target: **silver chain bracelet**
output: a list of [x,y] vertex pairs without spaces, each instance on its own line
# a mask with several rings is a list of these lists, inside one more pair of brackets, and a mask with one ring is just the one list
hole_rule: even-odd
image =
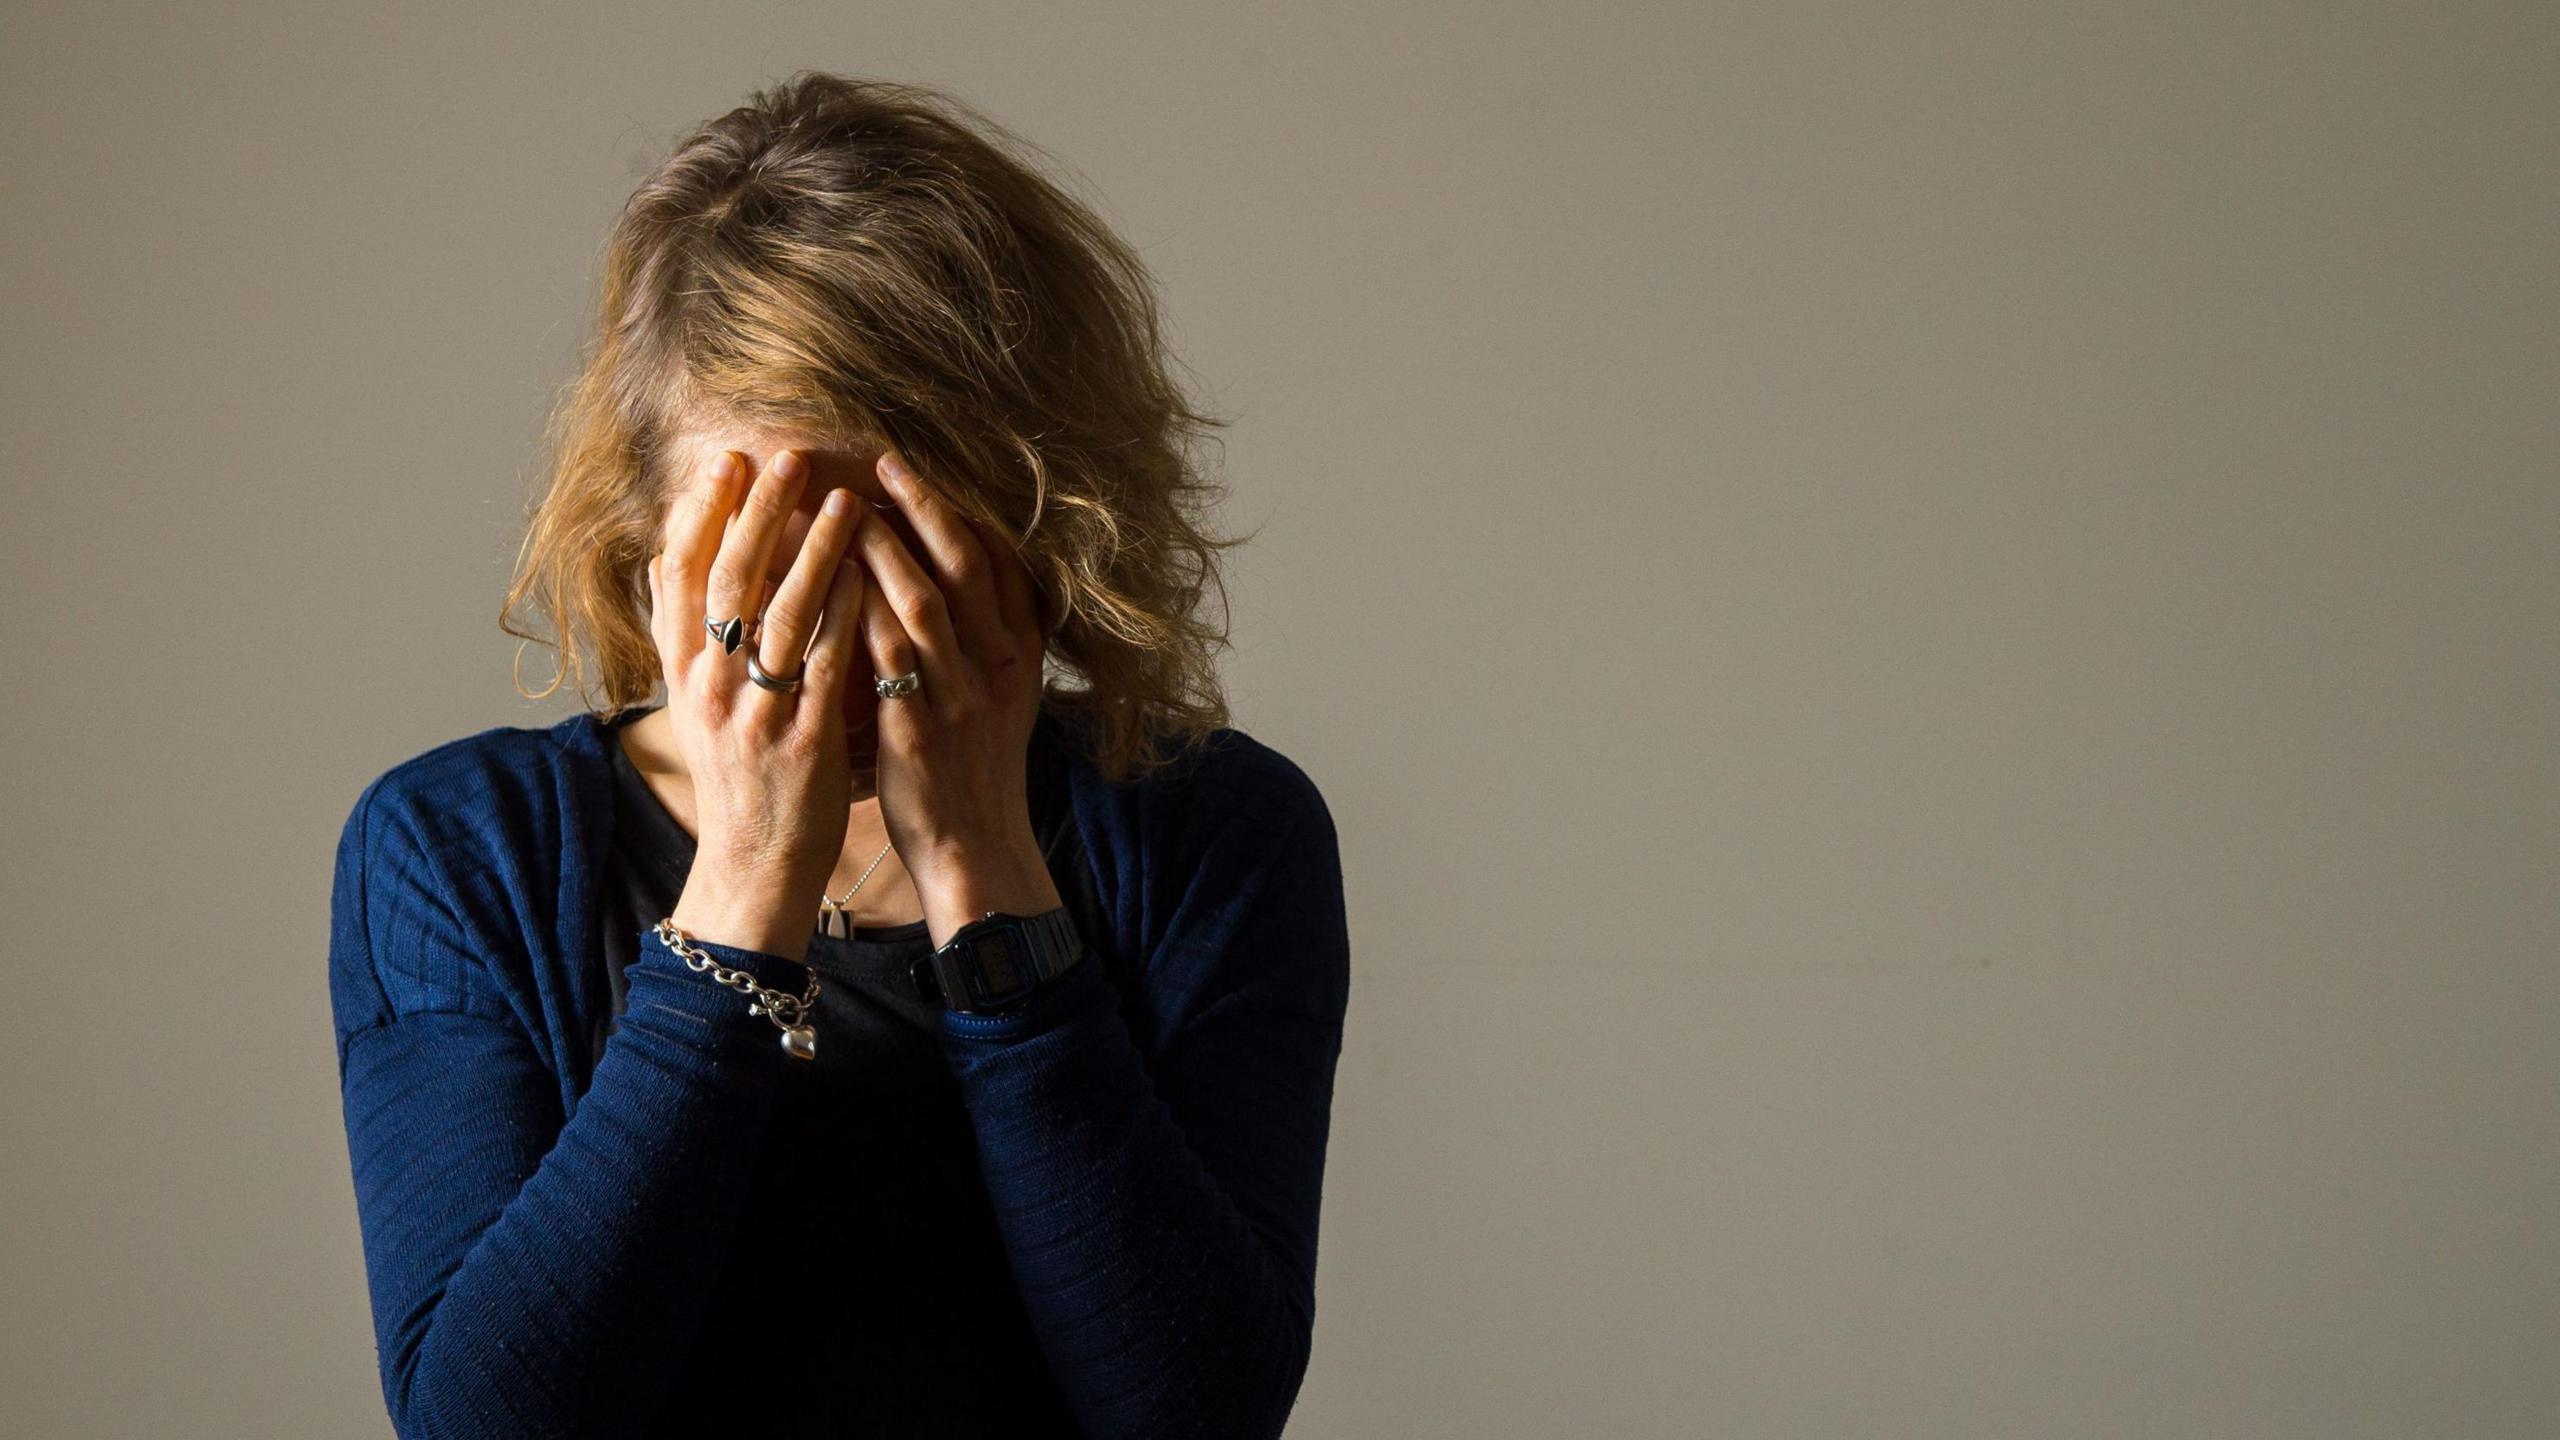
[[753,996],[749,1015],[767,1015],[781,1029],[781,1049],[797,1060],[815,1060],[816,1034],[809,1021],[820,989],[820,978],[812,967],[805,993],[797,998],[760,985],[750,973],[724,965],[692,943],[669,917],[660,920],[653,928],[658,938],[696,973],[708,973],[715,982]]

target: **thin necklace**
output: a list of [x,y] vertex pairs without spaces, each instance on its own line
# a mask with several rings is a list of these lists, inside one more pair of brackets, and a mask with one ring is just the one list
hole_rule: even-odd
[[832,938],[850,939],[853,926],[851,917],[846,907],[871,874],[890,852],[892,845],[884,845],[883,849],[857,879],[842,897],[822,896],[821,933]]

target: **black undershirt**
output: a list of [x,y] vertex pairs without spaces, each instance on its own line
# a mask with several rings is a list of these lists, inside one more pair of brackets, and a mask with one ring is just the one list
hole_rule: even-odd
[[[820,974],[817,1028],[821,1038],[816,1061],[793,1067],[850,1080],[896,1083],[921,1068],[942,1076],[938,1004],[926,1004],[914,991],[907,969],[931,948],[927,923],[923,919],[889,928],[856,926],[850,940],[813,930],[805,961]],[[692,867],[696,845],[649,787],[619,741],[620,728],[646,711],[618,716],[608,728],[606,749],[616,775],[616,812],[607,900],[623,907],[602,930],[611,952],[608,970],[615,1016],[626,1008],[624,967],[635,955],[640,933],[671,913]],[[843,1074],[849,1065],[861,1075]]]
[[[931,946],[925,921],[831,936],[813,930],[806,962],[820,977],[814,1061],[783,1061],[771,1126],[744,1209],[738,1240],[660,1434],[721,1434],[725,1426],[772,1434],[1068,1435],[1075,1429],[1023,1311],[985,1192],[971,1125],[941,1045],[941,1006],[916,995],[908,970]],[[615,823],[601,891],[600,929],[616,1018],[627,1008],[624,974],[647,930],[672,911],[694,859],[695,843],[648,787],[620,743],[619,728],[647,711],[635,709],[606,722],[606,746],[615,774]],[[779,1397],[738,1369],[743,1355],[787,1384]],[[806,1261],[774,1268],[754,1256],[779,1247]],[[1035,809],[1046,813],[1059,794],[1036,782]]]

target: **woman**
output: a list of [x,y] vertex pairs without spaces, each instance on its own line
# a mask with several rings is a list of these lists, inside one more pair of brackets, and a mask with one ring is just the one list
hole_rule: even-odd
[[[605,702],[552,726],[485,729],[391,767],[357,799],[338,848],[330,964],[346,1119],[385,1394],[401,1435],[1259,1435],[1281,1431],[1309,1357],[1321,1174],[1349,972],[1336,832],[1318,790],[1293,762],[1230,727],[1208,657],[1222,638],[1194,613],[1223,545],[1200,530],[1185,442],[1209,425],[1172,386],[1143,267],[1122,243],[1009,149],[1021,143],[959,104],[919,89],[801,74],[691,135],[633,197],[609,244],[599,338],[552,431],[554,466],[500,623],[539,597],[570,675],[592,662]],[[1052,689],[1047,659],[1085,683]]]

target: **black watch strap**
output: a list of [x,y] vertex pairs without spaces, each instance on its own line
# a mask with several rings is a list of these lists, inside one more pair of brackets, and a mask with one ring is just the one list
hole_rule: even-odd
[[945,945],[918,959],[910,972],[918,994],[925,1001],[968,1013],[996,1014],[1020,1007],[1042,986],[1068,971],[1083,954],[1085,945],[1069,910],[1062,906],[1032,917],[992,911],[960,928]]

